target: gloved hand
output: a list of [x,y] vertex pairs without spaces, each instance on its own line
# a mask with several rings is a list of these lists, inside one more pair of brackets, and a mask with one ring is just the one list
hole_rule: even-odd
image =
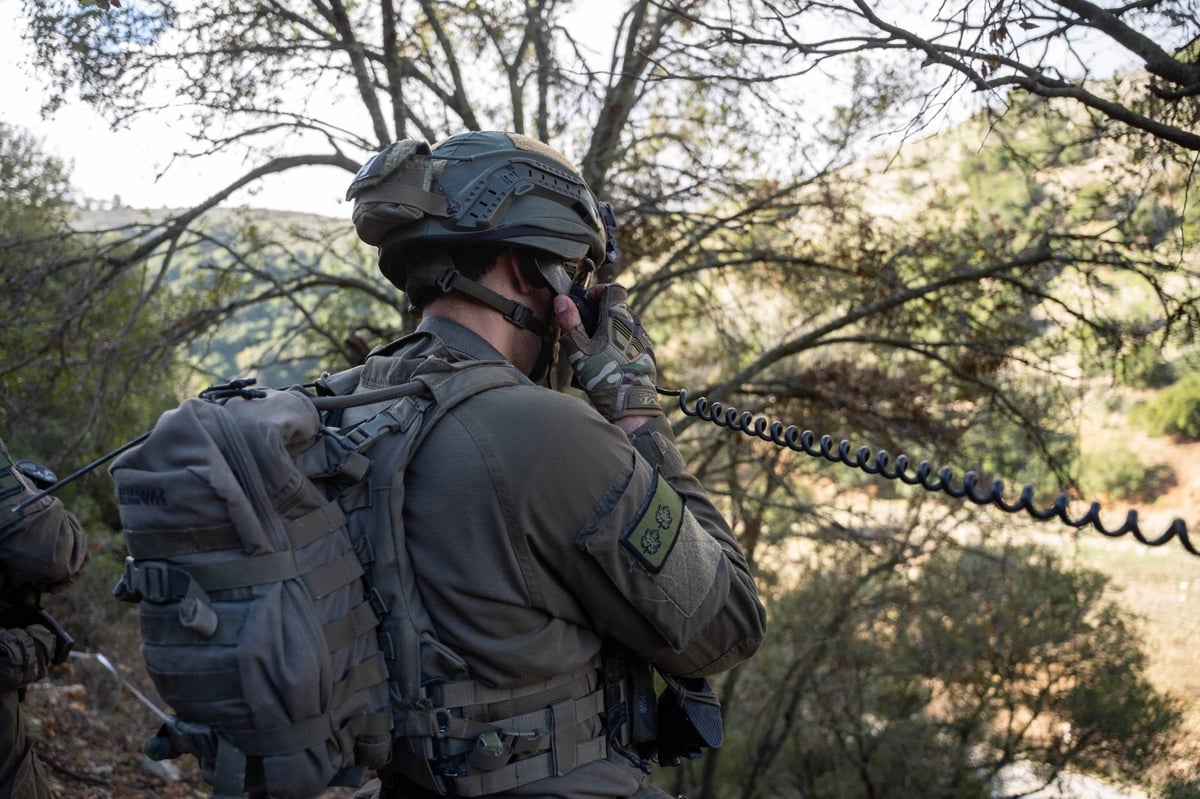
[[30,625],[26,627],[0,630],[0,693],[19,689],[42,678],[47,672],[49,665],[55,661],[56,649],[56,638],[51,631],[40,625]]
[[[581,324],[565,327],[560,339],[580,385],[601,415],[611,421],[637,416],[660,416],[663,412],[655,389],[656,367],[651,342],[637,317],[628,308],[626,290],[618,284],[594,287],[589,296],[595,300],[598,292],[598,320],[595,332],[590,337]],[[566,296],[555,297],[555,311],[560,321],[578,319],[578,313]]]
[[51,630],[40,624],[34,624],[24,628],[34,643],[38,665],[38,679],[45,675],[51,665],[61,664],[66,658],[66,653],[60,650],[59,639]]

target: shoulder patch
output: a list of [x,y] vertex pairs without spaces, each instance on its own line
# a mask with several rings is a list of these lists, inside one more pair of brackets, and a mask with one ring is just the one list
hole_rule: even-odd
[[662,570],[677,540],[683,519],[684,499],[656,470],[653,484],[639,515],[622,534],[621,543],[629,551],[651,572],[657,574]]

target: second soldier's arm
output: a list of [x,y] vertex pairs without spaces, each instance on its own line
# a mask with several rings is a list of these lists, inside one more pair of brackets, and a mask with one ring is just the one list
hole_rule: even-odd
[[86,562],[88,555],[86,539],[76,517],[65,509],[61,501],[49,495],[16,514],[13,508],[36,494],[36,486],[12,462],[4,443],[0,440],[0,567],[3,571],[6,584],[11,587],[27,587],[39,591],[51,591],[63,587],[76,577]]

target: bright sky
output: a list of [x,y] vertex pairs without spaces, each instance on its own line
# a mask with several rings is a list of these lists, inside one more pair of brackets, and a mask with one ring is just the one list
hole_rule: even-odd
[[[5,86],[0,120],[26,129],[42,140],[44,151],[70,164],[71,183],[85,199],[108,201],[118,194],[123,205],[139,208],[189,207],[220,189],[248,167],[235,157],[206,157],[202,173],[190,162],[176,162],[162,178],[155,177],[170,163],[173,145],[181,140],[160,122],[148,119],[117,131],[81,102],[68,103],[49,120],[41,119],[40,109],[46,89],[32,73],[32,50],[22,39],[23,0],[0,0],[0,20],[9,20],[9,25],[0,25],[0,85]],[[265,178],[252,195],[248,189],[236,194],[224,204],[315,213],[333,217],[349,217],[350,209],[343,196],[352,176],[333,167],[314,167]],[[603,8],[593,5],[583,14],[591,25],[615,26],[614,8],[606,3]]]
[[[24,0],[0,0],[0,19],[10,20],[8,25],[0,25],[0,85],[4,85],[1,120],[30,130],[42,140],[44,150],[70,164],[72,183],[83,198],[107,201],[118,195],[124,205],[141,208],[188,207],[220,189],[232,177],[243,173],[247,166],[234,156],[208,157],[202,162],[178,162],[161,179],[156,176],[169,164],[174,147],[181,139],[161,121],[148,118],[126,129],[114,130],[81,102],[69,103],[47,121],[39,115],[45,89],[37,78],[32,77],[30,48],[21,39]],[[233,196],[226,204],[316,213],[333,217],[348,217],[349,209],[342,197],[351,176],[335,168],[313,167],[267,178],[252,195],[248,190]],[[582,3],[576,23],[585,29],[614,28],[617,5]]]
[[[84,198],[108,201],[118,194],[124,205],[141,208],[188,207],[222,187],[232,175],[240,174],[245,167],[235,158],[205,160],[205,170],[200,173],[189,163],[176,163],[160,180],[155,177],[170,160],[174,138],[161,122],[144,121],[128,129],[115,130],[81,102],[68,103],[49,120],[42,120],[40,110],[46,88],[31,74],[31,50],[21,38],[18,24],[0,25],[0,82],[4,87],[0,120],[26,129],[42,140],[44,151],[69,163],[72,184]],[[255,194],[244,191],[226,203],[348,217],[349,208],[342,200],[351,175],[333,168],[313,168],[299,171],[303,176],[274,176]],[[0,0],[0,19],[21,20],[20,0]]]

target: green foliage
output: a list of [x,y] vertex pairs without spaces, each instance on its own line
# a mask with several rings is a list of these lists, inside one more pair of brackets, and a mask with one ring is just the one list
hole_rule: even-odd
[[[365,153],[403,136],[437,137],[464,127],[504,127],[567,143],[595,189],[622,208],[623,275],[657,341],[664,385],[683,386],[841,438],[1042,487],[1059,487],[1076,463],[1070,424],[1078,342],[1085,341],[1084,370],[1115,367],[1130,386],[1161,381],[1164,364],[1141,342],[1165,320],[1196,327],[1195,275],[1167,244],[1177,222],[1189,247],[1200,222],[1185,176],[1058,103],[1014,91],[1007,116],[973,120],[979,135],[962,161],[935,143],[918,174],[899,178],[900,200],[883,191],[889,169],[848,169],[907,98],[929,110],[943,83],[924,96],[915,64],[859,55],[846,102],[787,96],[788,81],[817,73],[807,54],[835,55],[814,42],[782,67],[750,46],[778,35],[783,18],[734,2],[720,21],[663,4],[639,4],[610,52],[627,54],[600,72],[575,57],[596,43],[558,39],[565,4],[532,3],[516,16],[504,2],[398,4],[401,33],[370,3],[349,5],[336,23],[319,13],[269,14],[256,4],[149,5],[118,14],[57,0],[30,6],[30,32],[50,76],[117,120],[156,107],[155,96],[186,98],[181,119],[201,153],[245,148],[247,171],[277,162],[354,169]],[[1100,582],[1028,551],[969,555],[931,543],[928,518],[888,506],[883,520],[852,524],[828,484],[852,473],[681,419],[681,440],[708,486],[728,500],[732,519],[771,585],[788,585],[800,536],[855,540],[855,549],[820,548],[801,587],[775,601],[769,649],[739,672],[720,781],[726,795],[983,797],[989,770],[1021,757],[1052,770],[1078,764],[1128,771],[1171,720],[1171,710],[1141,679],[1140,646],[1119,615],[1106,614]],[[5,328],[0,397],[26,448],[68,465],[140,431],[172,381],[171,347],[183,347],[207,380],[252,373],[267,385],[287,384],[348,363],[343,341],[352,330],[377,343],[402,325],[395,292],[378,278],[371,255],[322,230],[296,233],[238,210],[191,224],[158,251],[167,288],[151,291],[157,272],[144,265],[117,271],[60,235],[53,213],[31,229],[77,260],[6,296],[6,312],[22,324]],[[1151,490],[1142,473],[1104,471],[1134,460],[1082,464],[1107,493]],[[918,556],[890,560],[873,548],[906,535],[918,540]],[[1128,337],[1132,285],[1156,300]],[[13,264],[71,261],[27,246]],[[98,515],[106,480],[77,504]],[[1017,25],[999,38],[963,30],[958,42],[1023,36]],[[312,86],[312,101],[296,107],[295,85]],[[325,92],[368,105],[320,102]],[[1017,735],[1001,736],[1007,712]],[[49,168],[37,185],[57,186]]]
[[1132,341],[1119,356],[1118,367],[1118,376],[1122,384],[1134,389],[1162,388],[1173,382],[1175,378],[1173,365],[1163,357],[1161,344],[1143,337]]
[[1088,378],[1113,377],[1120,385],[1134,389],[1160,389],[1172,383],[1182,367],[1177,358],[1168,354],[1187,350],[1191,345],[1185,314],[1182,324],[1163,323],[1161,302],[1153,282],[1142,282],[1136,275],[1104,271],[1092,277],[1091,285],[1079,290],[1092,291],[1103,308],[1092,323],[1079,329],[1078,338],[1080,365]]
[[1200,769],[1193,765],[1187,774],[1174,776],[1168,780],[1163,789],[1159,795],[1160,799],[1200,799]]
[[1174,436],[1187,441],[1200,440],[1200,371],[1193,371],[1183,376],[1173,384],[1159,392],[1149,401],[1134,407],[1130,419],[1152,435],[1165,436]]
[[950,461],[959,475],[971,470],[978,474],[980,487],[987,488],[996,478],[1004,481],[1006,494],[1012,498],[1025,484],[1033,484],[1040,498],[1065,489],[1078,458],[1079,443],[1069,416],[1069,399],[1031,377],[1022,382],[1020,391],[1012,391],[1003,399],[988,397],[981,402]]
[[261,385],[280,386],[310,381],[322,371],[343,369],[359,361],[345,343],[351,334],[373,347],[398,336],[406,320],[398,309],[403,296],[379,276],[375,254],[355,238],[351,228],[333,220],[247,212],[236,214],[217,213],[199,225],[204,246],[177,258],[171,287],[179,316],[202,320],[196,339],[187,344],[195,366],[211,380],[220,381],[252,374]]
[[[0,431],[15,454],[44,461],[62,476],[146,429],[164,407],[172,403],[172,352],[159,346],[162,324],[156,312],[157,303],[144,294],[149,266],[119,269],[101,253],[102,238],[72,235],[67,226],[68,189],[63,165],[41,154],[35,141],[20,131],[0,125],[0,258],[0,397]],[[116,522],[110,484],[102,470],[63,494],[94,535]]]
[[39,142],[27,134],[0,122],[0,241],[6,254],[19,242],[44,236],[56,226],[63,224],[70,206],[66,169],[62,163],[41,153]]
[[1080,461],[1079,484],[1087,498],[1092,499],[1102,496],[1134,502],[1151,502],[1176,483],[1175,474],[1170,467],[1162,464],[1147,466],[1133,450],[1115,439],[1100,450],[1085,451]]
[[1071,768],[1098,769],[1134,778],[1159,759],[1179,724],[1178,703],[1154,690],[1145,677],[1146,653],[1127,613],[1105,597],[1106,579],[1097,572],[1071,567],[1049,553],[1029,546],[984,552],[945,546],[918,560],[865,559],[861,550],[823,548],[812,560],[795,590],[772,598],[772,630],[762,653],[739,671],[737,703],[728,727],[746,731],[734,741],[723,790],[746,799],[782,795],[821,799],[860,795],[879,797],[941,796],[948,799],[989,797],[988,782],[1006,764],[1027,760],[1043,775]]
[[1182,219],[1173,207],[1156,200],[1148,199],[1135,202],[1133,210],[1122,223],[1122,232],[1128,243],[1146,248],[1153,248],[1165,242],[1178,231]]

